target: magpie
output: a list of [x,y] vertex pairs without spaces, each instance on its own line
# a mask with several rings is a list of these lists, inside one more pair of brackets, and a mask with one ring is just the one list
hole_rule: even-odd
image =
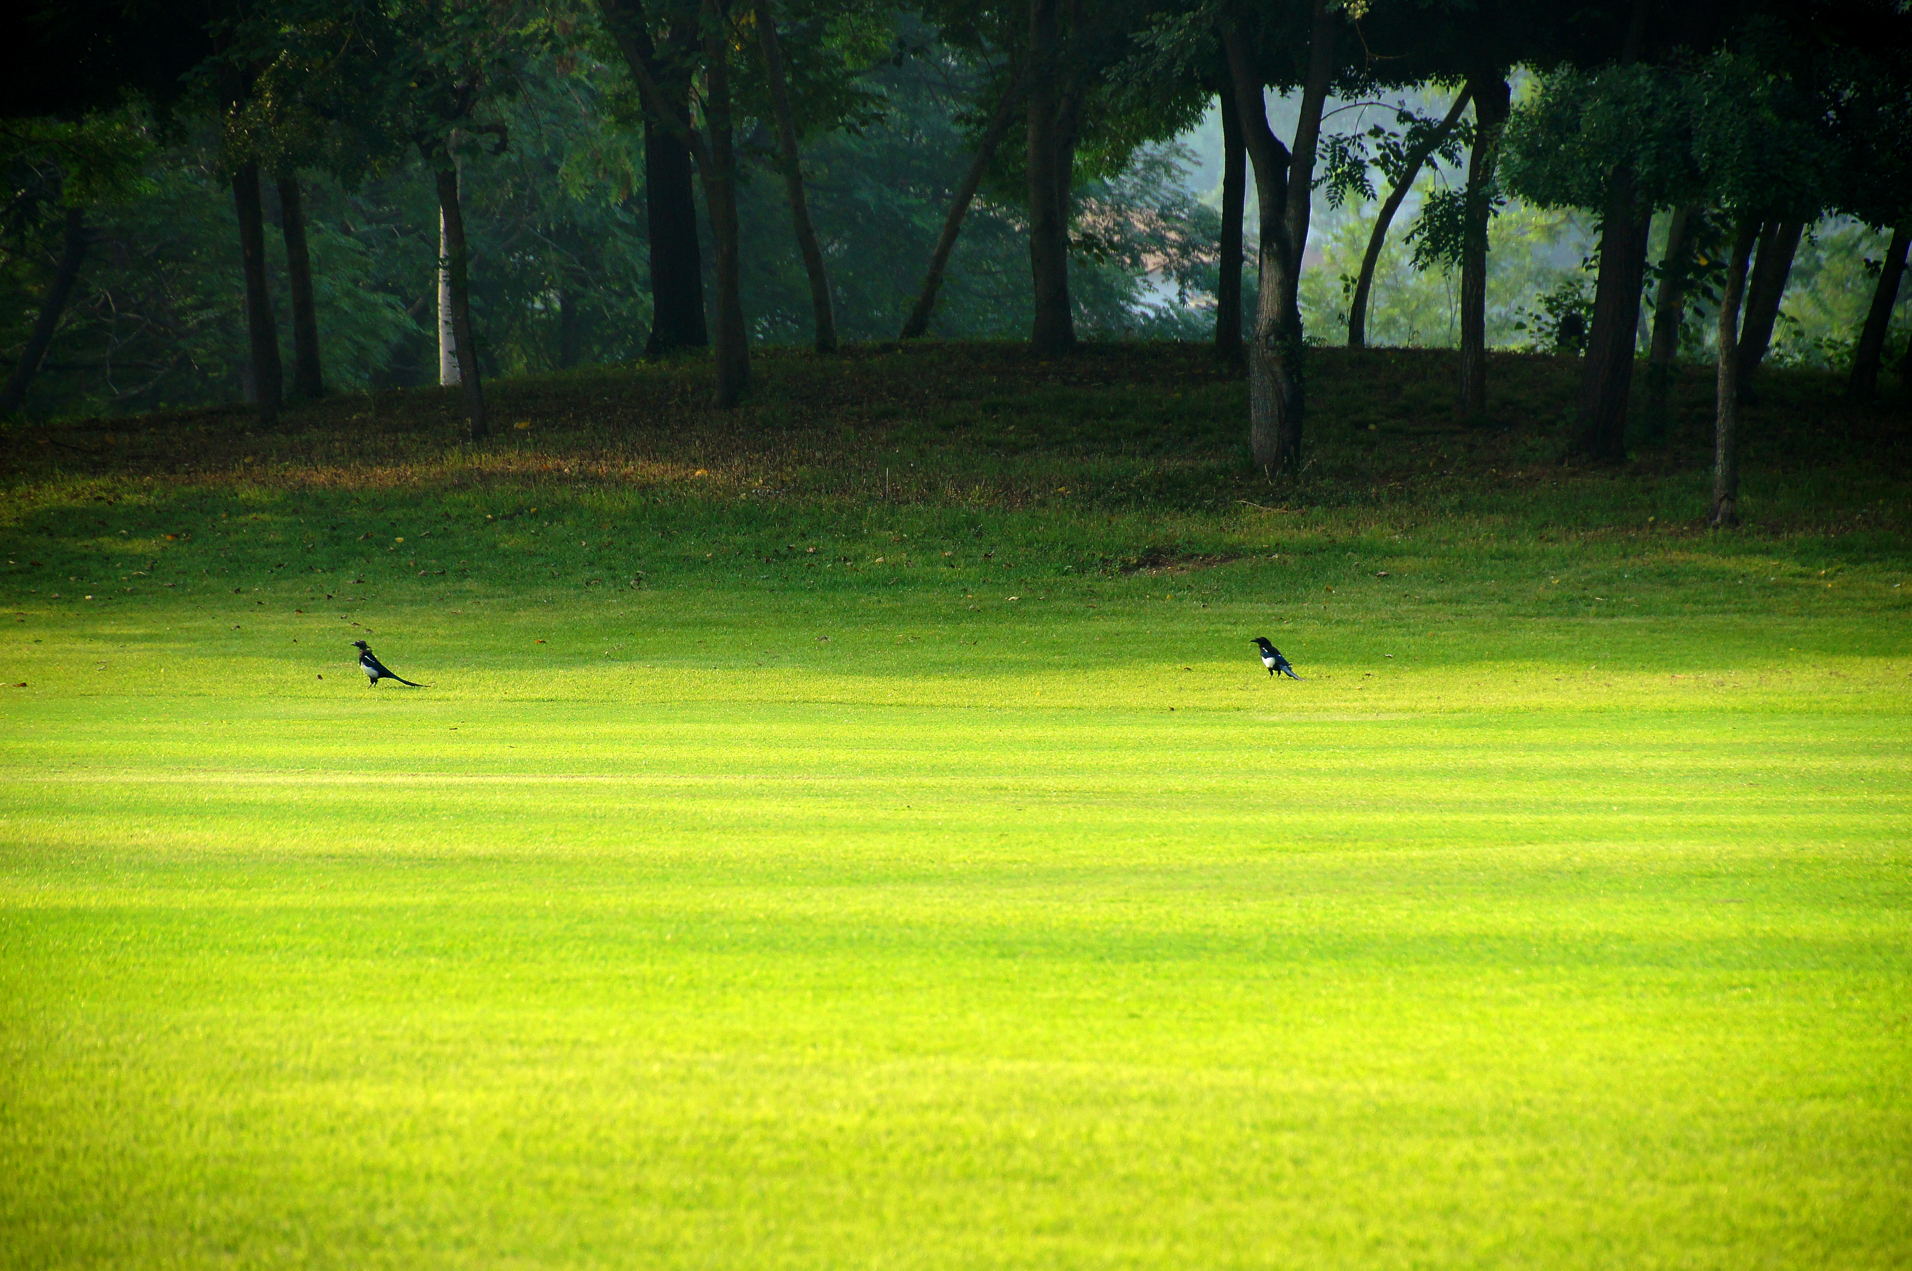
[[414,687],[427,687],[402,678],[383,665],[371,651],[365,641],[359,640],[350,643],[360,651],[359,665],[369,678],[368,687],[375,688],[378,681],[382,678],[390,678],[402,684]]
[[1257,637],[1252,641],[1259,645],[1261,661],[1272,678],[1282,673],[1292,679],[1299,680],[1303,678],[1296,675],[1287,659],[1269,641],[1266,637]]

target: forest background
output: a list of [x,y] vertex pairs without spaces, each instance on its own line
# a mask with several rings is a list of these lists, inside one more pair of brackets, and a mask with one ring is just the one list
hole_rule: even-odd
[[[593,9],[581,8],[520,47],[508,86],[487,104],[502,143],[460,156],[479,362],[488,377],[541,373],[641,358],[653,325],[643,117],[639,94]],[[119,167],[84,206],[90,250],[22,406],[42,419],[254,400],[240,243],[231,187],[230,121],[214,110],[153,111],[131,99],[89,124]],[[893,339],[917,296],[936,235],[974,150],[1005,54],[952,45],[922,11],[857,9],[854,22],[797,21],[786,38],[828,44],[845,71],[835,101],[800,137],[809,209],[825,251],[839,334],[847,340]],[[1156,138],[1130,136],[1076,156],[1069,300],[1084,338],[1209,340],[1216,326],[1224,137],[1216,99],[1195,97],[1155,113]],[[439,209],[429,159],[402,147],[367,165],[298,164],[327,386],[338,391],[438,382]],[[1597,212],[1536,206],[1504,193],[1488,228],[1486,339],[1494,347],[1550,351],[1583,325],[1594,300]],[[957,338],[1025,338],[1033,321],[1025,181],[1015,140],[1001,147],[955,245],[929,333]],[[1806,229],[1787,281],[1768,361],[1846,369],[1892,234],[1844,215],[1828,215]],[[737,167],[742,301],[752,344],[800,344],[811,339],[811,295],[779,175],[774,119],[740,118]],[[1428,247],[1419,212],[1467,185],[1467,150],[1451,144],[1417,174],[1376,267],[1366,338],[1381,345],[1447,347],[1460,340],[1460,262]],[[18,362],[59,273],[63,228],[49,198],[46,130],[7,119],[8,206],[0,248],[0,357]],[[1345,337],[1350,291],[1387,185],[1367,170],[1318,162],[1298,297],[1309,342],[1338,344]],[[1397,139],[1410,118],[1440,119],[1460,87],[1432,84],[1329,98],[1322,113],[1322,155],[1364,138]],[[268,287],[279,333],[294,331],[279,189],[264,181]],[[1697,361],[1712,355],[1717,287],[1690,295],[1682,354]],[[1271,88],[1266,99],[1276,136],[1292,136],[1301,93]],[[1885,347],[1896,355],[1912,325],[1912,298],[1901,292]],[[1649,260],[1663,258],[1671,216],[1654,216]],[[707,228],[701,265],[707,302],[717,289]],[[1251,246],[1242,325],[1252,325],[1256,291]],[[1512,75],[1516,111],[1533,95],[1534,74]],[[1254,181],[1246,182],[1247,242],[1259,223]],[[1635,345],[1647,352],[1652,314],[1642,306]],[[709,214],[701,181],[695,194],[701,227]]]

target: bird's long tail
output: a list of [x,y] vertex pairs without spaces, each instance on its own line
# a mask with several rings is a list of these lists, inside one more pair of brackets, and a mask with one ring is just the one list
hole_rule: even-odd
[[1304,678],[1299,676],[1290,668],[1283,667],[1282,672],[1292,679],[1299,680]]
[[431,687],[426,685],[422,685],[402,678],[388,672],[386,676],[402,684],[413,687]]

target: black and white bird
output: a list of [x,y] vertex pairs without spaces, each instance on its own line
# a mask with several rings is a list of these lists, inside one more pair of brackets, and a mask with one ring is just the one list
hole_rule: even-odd
[[402,684],[414,687],[427,687],[402,678],[383,665],[371,651],[365,641],[359,640],[350,643],[359,650],[359,665],[369,678],[369,687],[375,688],[380,678],[390,678]]
[[1261,661],[1272,678],[1282,673],[1292,679],[1301,680],[1283,654],[1270,643],[1266,637],[1257,637],[1252,641],[1259,645]]

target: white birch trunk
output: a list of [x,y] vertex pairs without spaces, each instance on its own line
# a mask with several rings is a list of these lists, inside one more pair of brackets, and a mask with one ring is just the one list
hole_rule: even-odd
[[449,253],[443,214],[441,210],[438,279],[438,342],[441,386],[458,385],[461,381],[456,355],[456,341],[453,329],[450,274],[447,262]]

